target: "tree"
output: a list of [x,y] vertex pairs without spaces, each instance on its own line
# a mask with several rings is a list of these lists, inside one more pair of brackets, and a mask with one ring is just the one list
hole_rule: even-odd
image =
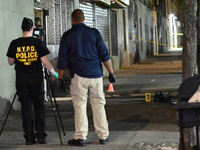
[[198,73],[197,64],[197,21],[197,1],[200,3],[198,0],[192,0],[194,1],[188,0],[174,0],[175,3],[178,8],[179,12],[179,18],[182,23],[182,27],[183,37],[182,36],[183,54],[182,61],[183,71],[182,78],[183,80],[193,75]]
[[183,72],[182,76],[183,80],[193,75],[193,74],[197,74],[197,56],[196,58],[197,52],[197,30],[196,26],[197,20],[197,14],[196,16],[197,10],[197,2],[196,0],[190,1],[192,0],[184,0],[184,6],[186,6],[182,12],[183,16],[183,51],[182,62]]
[[[183,73],[182,74],[182,78],[183,80],[193,75],[198,73],[197,64],[197,17],[197,1],[199,0],[175,0],[175,4],[176,3],[179,10],[179,17],[182,23],[182,28],[183,36],[182,40],[183,46],[182,59],[182,68]],[[192,150],[193,148],[190,143],[191,143],[195,142],[191,140],[195,140],[190,137],[192,137],[194,133],[192,131],[194,130],[191,128],[185,128],[183,132],[184,136],[184,141],[185,147],[183,148],[179,146],[179,149],[181,150],[185,149],[186,150]]]
[[198,73],[200,73],[200,1],[198,0],[197,1],[197,61]]

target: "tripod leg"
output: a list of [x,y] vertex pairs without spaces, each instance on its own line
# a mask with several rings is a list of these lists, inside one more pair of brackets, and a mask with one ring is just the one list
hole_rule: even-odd
[[[62,140],[59,127],[58,122],[55,111],[56,110],[53,104],[52,97],[52,95],[50,91],[48,90],[50,98],[51,105],[52,107],[52,111],[53,111],[56,124],[58,132],[58,133],[60,140],[61,146],[63,144],[62,141]],[[50,83],[49,79],[46,78],[47,82],[47,88],[50,89]]]
[[53,96],[53,98],[57,112],[59,119],[63,132],[64,136],[66,135],[65,132],[61,117],[58,107],[55,96],[53,92],[53,91],[49,77],[46,68],[45,71],[45,75],[47,83],[47,85],[48,91],[50,96],[51,94],[51,101]]
[[56,110],[53,106],[52,97],[50,95],[51,100],[49,101],[51,101],[52,111],[53,111],[56,124],[59,137],[61,145],[63,144],[62,141],[62,140],[59,127],[58,122],[55,111]]
[[55,98],[54,96],[54,101],[56,108],[59,118],[63,132],[64,136],[66,135],[65,132],[63,124],[61,118],[58,108],[57,103]]
[[64,137],[66,135],[65,132],[64,128],[60,114],[56,100],[51,86],[50,84],[50,91],[54,101],[55,105],[58,115],[61,125],[63,131]]
[[5,125],[8,117],[12,108],[13,105],[16,97],[17,95],[17,94],[16,92],[12,102],[9,110],[6,117],[0,132],[0,136],[1,135]]

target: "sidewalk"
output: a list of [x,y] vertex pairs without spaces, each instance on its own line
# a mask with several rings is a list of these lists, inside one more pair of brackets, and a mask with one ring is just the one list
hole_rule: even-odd
[[[22,129],[20,111],[11,111],[2,135],[0,137],[0,149],[5,150],[39,150],[37,149],[46,150],[75,150],[79,149],[84,150],[157,150],[177,150],[179,141],[179,130],[177,125],[176,112],[170,103],[161,103],[151,102],[149,103],[145,102],[145,92],[151,92],[153,97],[154,91],[175,91],[179,86],[181,82],[181,62],[175,58],[169,57],[166,62],[166,57],[157,57],[153,59],[149,59],[142,63],[121,70],[116,72],[117,81],[114,85],[115,93],[110,93],[106,92],[108,84],[107,76],[104,80],[105,93],[107,100],[106,108],[110,131],[109,143],[105,145],[101,145],[98,143],[98,139],[94,131],[92,119],[92,114],[89,103],[88,106],[89,132],[87,141],[88,143],[86,147],[75,147],[67,145],[67,141],[73,137],[74,126],[73,113],[73,106],[70,100],[70,97],[57,97],[57,101],[59,110],[64,127],[66,136],[63,136],[62,128],[59,127],[62,137],[63,144],[61,145],[56,126],[55,119],[50,102],[51,101],[46,102],[46,120],[48,137],[47,138],[47,144],[43,145],[37,144],[29,146],[25,145]],[[6,116],[0,117],[0,128]],[[172,93],[176,95],[178,93],[174,92]],[[56,95],[60,95],[57,92]]]
[[79,149],[84,150],[177,150],[178,140],[177,140],[179,137],[179,133],[175,132],[159,132],[153,131],[155,132],[139,131],[130,131],[132,132],[126,131],[117,131],[109,133],[111,134],[111,135],[109,139],[110,141],[108,144],[104,145],[100,145],[97,140],[93,140],[94,136],[93,132],[89,132],[88,141],[87,145],[85,147],[81,147],[69,146],[66,141],[70,138],[72,138],[68,135],[72,135],[72,132],[67,132],[68,136],[64,137],[63,140],[63,145],[61,145],[56,132],[48,132],[48,139],[47,137],[48,144],[43,145],[39,144],[35,144],[30,146],[25,145],[24,143],[24,139],[20,138],[24,135],[20,132],[6,132],[3,136],[3,140],[1,137],[0,149],[5,150],[38,150],[38,149],[42,150],[46,150],[50,149],[55,150],[75,150]]

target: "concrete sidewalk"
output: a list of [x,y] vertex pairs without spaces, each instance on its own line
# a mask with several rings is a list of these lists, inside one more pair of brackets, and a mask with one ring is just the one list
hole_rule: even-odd
[[5,150],[11,150],[9,149],[16,150],[39,150],[37,149],[46,150],[50,149],[55,150],[75,150],[79,149],[84,150],[123,150],[121,149],[128,150],[176,150],[178,146],[178,142],[179,134],[178,132],[172,132],[146,131],[111,131],[109,139],[110,141],[108,144],[104,145],[99,145],[98,141],[95,134],[93,132],[89,132],[88,140],[87,141],[87,145],[84,147],[80,147],[70,146],[67,144],[67,140],[72,137],[73,132],[67,132],[66,136],[62,138],[63,142],[61,146],[60,141],[57,132],[48,132],[48,139],[47,137],[48,144],[43,145],[39,144],[35,144],[30,146],[24,144],[24,139],[22,138],[23,134],[22,132],[6,132],[1,136],[0,141],[0,149]]
[[[176,91],[181,82],[181,63],[180,59],[170,57],[167,59],[162,57],[146,60],[146,62],[126,68],[116,72],[117,81],[114,85],[115,93],[110,93],[106,92],[108,84],[107,78],[104,79],[104,85],[107,102],[106,108],[110,131],[109,143],[105,145],[99,145],[97,136],[94,131],[92,118],[92,114],[89,103],[88,104],[89,133],[86,147],[76,147],[67,145],[67,141],[73,137],[74,126],[73,113],[73,106],[69,97],[64,96],[56,91],[56,96],[59,110],[65,130],[66,136],[63,136],[62,128],[59,127],[62,137],[63,144],[61,145],[50,101],[46,102],[46,120],[48,137],[47,138],[47,144],[43,145],[39,144],[35,144],[30,146],[25,145],[22,129],[20,111],[11,111],[2,135],[0,137],[0,149],[5,150],[39,150],[37,149],[46,150],[50,149],[57,150],[75,150],[79,149],[84,150],[160,150],[177,150],[179,141],[179,130],[177,124],[176,112],[172,107],[171,103],[161,103],[151,102],[149,103],[145,102],[145,93],[149,91],[153,95],[155,91],[167,91],[165,92],[173,91],[172,93],[176,95]],[[6,116],[2,116],[0,119],[0,127],[1,127]]]

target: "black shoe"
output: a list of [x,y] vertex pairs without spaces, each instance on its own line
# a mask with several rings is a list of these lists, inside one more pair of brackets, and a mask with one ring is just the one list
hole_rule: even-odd
[[105,139],[101,140],[103,139],[99,139],[100,144],[106,144],[108,142],[108,138]]
[[26,145],[31,145],[36,144],[36,141],[34,140],[26,140]]
[[80,139],[74,140],[76,139],[71,139],[73,140],[68,140],[68,144],[70,145],[79,146],[86,146],[86,140]]
[[45,139],[37,139],[38,143],[41,144],[46,144],[47,143]]
[[35,132],[36,139],[37,137],[37,142],[40,144],[46,144],[47,143],[45,139],[47,136],[48,135],[44,132],[37,132],[36,134]]

